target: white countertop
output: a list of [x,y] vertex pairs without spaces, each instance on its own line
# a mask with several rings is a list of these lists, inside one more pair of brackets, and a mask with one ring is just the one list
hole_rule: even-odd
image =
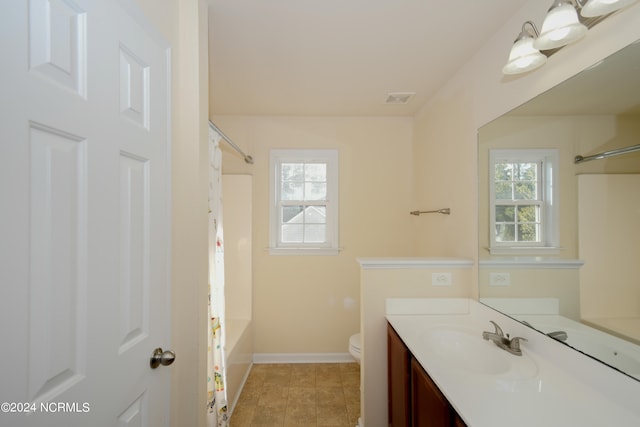
[[[603,427],[640,426],[640,382],[635,380],[581,354],[473,300],[461,299],[396,299],[387,301],[387,319],[442,392],[469,427],[500,427],[514,426],[523,427],[584,426]],[[487,345],[482,350],[498,359],[510,356],[517,369],[495,374],[474,371],[473,364],[469,365],[472,369],[463,368],[425,349],[425,333],[434,328],[468,331],[479,339],[473,345]],[[495,346],[492,342],[482,340],[482,330],[494,331],[488,320],[494,320],[511,336],[522,336],[529,340],[521,345],[524,355],[521,359]],[[478,355],[468,354],[473,361],[475,356],[480,366]]]

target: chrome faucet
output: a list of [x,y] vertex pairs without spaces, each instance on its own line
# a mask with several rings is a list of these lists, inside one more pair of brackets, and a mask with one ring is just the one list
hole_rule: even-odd
[[505,334],[497,323],[493,321],[489,321],[494,327],[495,331],[493,332],[484,331],[482,334],[483,340],[489,340],[493,341],[495,345],[515,355],[519,356],[523,355],[520,346],[520,341],[528,341],[522,337],[515,337],[511,339],[509,338],[509,334]]
[[568,334],[564,331],[554,331],[547,334],[548,336],[557,340],[564,341],[566,341],[568,338]]

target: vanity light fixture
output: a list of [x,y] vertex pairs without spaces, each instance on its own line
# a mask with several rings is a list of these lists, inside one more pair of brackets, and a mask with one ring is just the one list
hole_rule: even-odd
[[[583,37],[589,29],[599,22],[607,18],[609,14],[632,4],[639,2],[640,0],[554,0],[545,18],[540,33],[532,21],[526,21],[522,26],[522,30],[512,47],[507,64],[502,68],[503,74],[518,74],[533,70],[544,64],[547,58],[558,49]],[[527,29],[527,24],[531,27],[533,33]],[[579,8],[581,19],[578,15],[577,9]]]
[[[547,57],[534,47],[534,40],[539,34],[535,25],[532,21],[526,21],[522,26],[522,30],[515,41],[510,52],[509,58],[507,63],[502,70],[504,74],[518,74],[533,70],[543,65],[546,61]],[[528,24],[533,31],[533,35],[527,28]]]
[[582,2],[578,0],[578,4],[581,6],[581,10],[580,14],[584,17],[594,17],[608,14],[634,3],[639,0],[587,0],[583,6]]
[[583,37],[588,30],[586,26],[579,21],[578,14],[574,5],[571,1],[565,0],[555,0],[545,18],[539,35],[532,45],[539,50],[547,50],[561,47],[576,41]]

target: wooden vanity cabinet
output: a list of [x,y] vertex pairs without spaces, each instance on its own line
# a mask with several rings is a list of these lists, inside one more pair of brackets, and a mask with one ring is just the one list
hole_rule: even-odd
[[401,427],[410,426],[410,366],[411,354],[401,339],[391,325],[387,324],[388,384],[388,411],[389,425],[395,427]]
[[412,421],[410,425],[416,427],[447,427],[465,425],[456,423],[456,417],[458,422],[462,422],[453,408],[416,359],[411,358],[411,417]]
[[392,327],[388,324],[387,328],[388,344],[388,372],[389,412],[389,425],[393,427],[466,427],[465,424],[417,360],[413,357],[404,343]]

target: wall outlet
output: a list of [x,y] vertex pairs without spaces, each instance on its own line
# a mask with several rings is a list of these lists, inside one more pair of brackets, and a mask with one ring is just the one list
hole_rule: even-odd
[[490,286],[509,286],[511,285],[510,278],[510,273],[490,273],[490,278],[489,282]]
[[452,274],[450,273],[432,273],[432,286],[451,286],[452,284]]

